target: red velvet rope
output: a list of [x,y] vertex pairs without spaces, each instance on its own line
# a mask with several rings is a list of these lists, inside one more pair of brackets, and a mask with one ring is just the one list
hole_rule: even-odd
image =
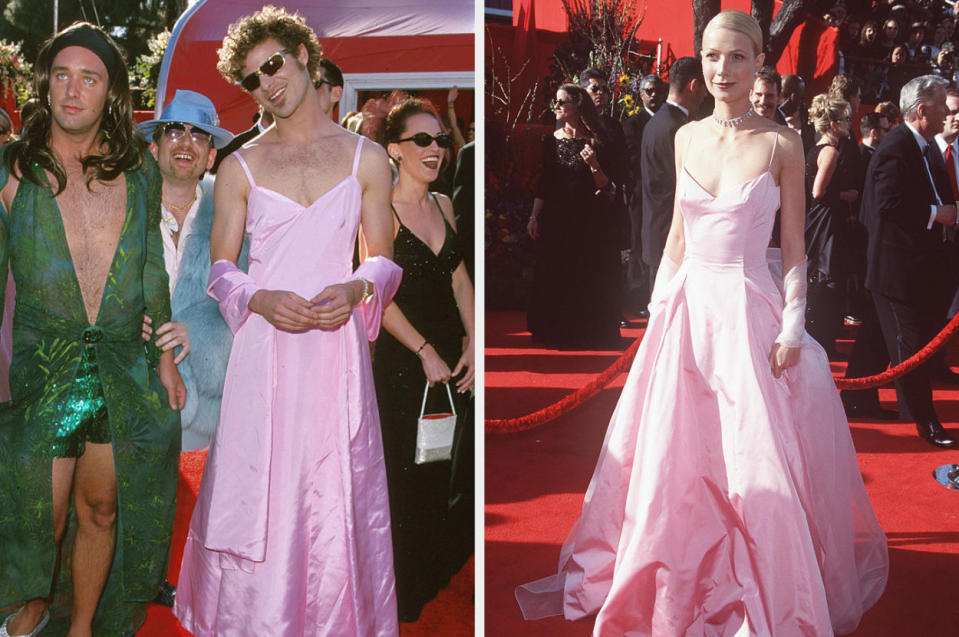
[[[632,363],[641,341],[641,337],[635,340],[625,352],[608,368],[589,383],[555,403],[525,416],[505,419],[485,419],[485,429],[487,433],[496,434],[514,433],[535,428],[565,414],[594,396]],[[879,374],[866,377],[850,379],[834,379],[839,389],[861,390],[881,386],[895,380],[912,371],[924,363],[950,340],[959,329],[959,315],[957,315],[924,347],[905,361]]]

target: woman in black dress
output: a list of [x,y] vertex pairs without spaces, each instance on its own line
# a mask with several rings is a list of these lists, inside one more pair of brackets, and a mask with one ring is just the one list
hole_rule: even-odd
[[394,261],[403,268],[403,278],[391,304],[384,310],[383,325],[374,353],[374,374],[384,445],[391,514],[398,609],[401,621],[416,621],[422,609],[449,580],[450,574],[460,566],[456,557],[463,554],[448,520],[451,503],[458,494],[451,491],[453,463],[471,460],[457,457],[458,448],[454,446],[454,460],[414,464],[418,415],[426,384],[438,386],[428,393],[437,411],[449,411],[449,400],[444,383],[450,383],[457,416],[457,440],[472,409],[471,392],[474,380],[474,291],[458,246],[451,200],[445,196],[429,192],[428,185],[437,178],[452,145],[431,103],[421,99],[408,99],[391,108],[383,128],[384,145],[399,171],[391,202],[394,215]]
[[616,298],[618,245],[613,191],[608,171],[610,146],[606,132],[589,95],[577,85],[565,84],[557,90],[554,108],[556,119],[564,124],[544,140],[543,170],[528,226],[529,235],[536,241],[536,263],[534,283],[526,323],[534,341],[553,348],[588,348],[617,346],[620,338]]
[[806,178],[808,209],[805,225],[805,238],[807,250],[809,286],[807,298],[807,314],[806,329],[832,357],[836,337],[841,327],[842,315],[842,299],[840,285],[842,278],[842,262],[849,203],[855,202],[860,194],[854,189],[843,190],[844,186],[854,181],[853,176],[841,173],[855,168],[840,161],[840,145],[849,134],[851,118],[849,102],[822,93],[815,97],[809,110],[810,121],[821,136],[816,146],[809,150],[806,160]]

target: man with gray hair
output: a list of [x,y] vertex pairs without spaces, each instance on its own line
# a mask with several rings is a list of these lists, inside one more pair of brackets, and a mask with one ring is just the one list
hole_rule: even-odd
[[[888,134],[872,157],[867,170],[862,209],[863,221],[869,232],[866,287],[871,291],[892,364],[896,365],[912,356],[932,338],[941,324],[939,287],[946,261],[945,229],[956,225],[956,209],[946,177],[929,158],[929,141],[942,131],[946,112],[946,80],[933,75],[923,75],[908,82],[901,91],[900,104],[904,122]],[[936,447],[953,447],[957,440],[942,428],[935,413],[928,371],[924,365],[895,382],[901,414],[916,421],[918,434]]]

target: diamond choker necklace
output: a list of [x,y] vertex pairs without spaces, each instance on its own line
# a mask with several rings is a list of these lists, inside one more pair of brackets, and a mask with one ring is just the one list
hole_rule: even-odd
[[714,111],[712,116],[715,121],[722,126],[727,127],[738,127],[741,123],[755,114],[755,111],[751,106],[746,112],[739,116],[728,119],[719,118]]

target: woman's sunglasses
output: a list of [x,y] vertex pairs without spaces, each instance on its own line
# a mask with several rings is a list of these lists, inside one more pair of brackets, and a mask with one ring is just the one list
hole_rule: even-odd
[[260,74],[272,76],[283,67],[285,61],[285,57],[288,51],[281,50],[271,56],[258,67],[258,69],[248,75],[241,80],[240,85],[250,93],[260,87]]
[[409,137],[397,140],[397,142],[413,141],[418,147],[428,147],[435,141],[440,148],[448,149],[452,147],[453,143],[452,138],[446,134],[441,134],[435,137],[423,132],[419,132]]

